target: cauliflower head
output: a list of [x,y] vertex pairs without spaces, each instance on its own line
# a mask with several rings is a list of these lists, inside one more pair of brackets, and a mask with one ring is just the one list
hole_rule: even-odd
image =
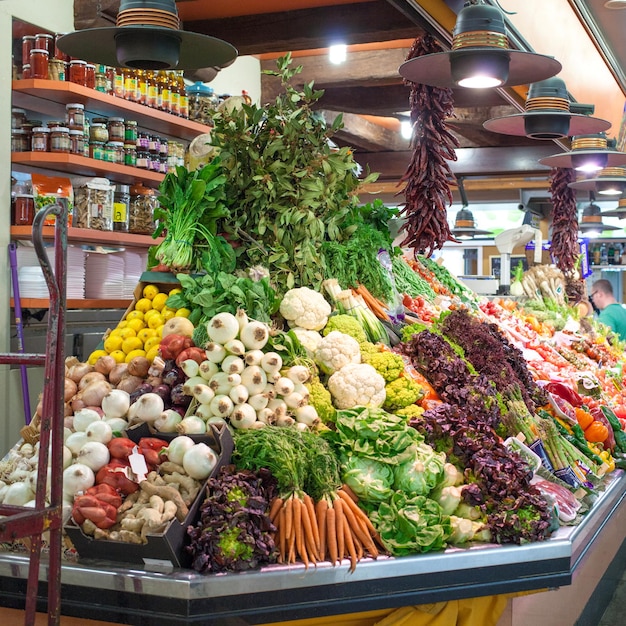
[[298,327],[295,327],[291,329],[306,351],[307,355],[311,358],[313,358],[316,350],[322,340],[322,336],[319,332]]
[[367,341],[367,336],[362,326],[355,317],[347,314],[338,314],[330,317],[323,331],[324,336],[328,335],[332,331],[336,330],[353,337],[361,344]]
[[358,341],[352,337],[339,331],[332,331],[325,337],[323,337],[316,350],[314,355],[314,359],[316,363],[325,374],[332,374],[349,364],[357,364],[361,363],[361,355]]
[[384,377],[387,382],[394,381],[402,376],[404,372],[404,361],[401,355],[388,351],[367,352],[362,350],[362,361],[371,365]]
[[328,321],[332,308],[321,293],[307,287],[301,287],[292,289],[286,292],[281,302],[279,310],[281,314],[291,327],[300,327],[305,329],[318,331],[324,328]]
[[384,378],[370,365],[352,363],[345,366],[330,376],[328,380],[328,388],[333,398],[335,406],[339,409],[348,409],[357,406],[365,406],[377,409],[383,405],[386,395]]
[[393,413],[395,410],[403,408],[415,403],[422,395],[422,389],[420,385],[410,378],[404,376],[394,380],[386,385],[386,398],[383,407],[386,411]]

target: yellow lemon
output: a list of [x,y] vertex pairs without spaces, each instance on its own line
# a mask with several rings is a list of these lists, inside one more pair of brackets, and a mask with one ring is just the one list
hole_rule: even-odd
[[146,298],[140,298],[136,303],[134,309],[141,312],[145,314],[148,311],[153,308],[151,299]]
[[172,288],[168,293],[169,296],[175,295],[182,292],[182,289],[180,288]]
[[139,330],[137,334],[137,337],[145,344],[147,340],[153,337],[156,337],[156,330],[151,328],[144,328],[140,330]]
[[143,357],[147,356],[145,350],[141,349],[136,349],[131,351],[126,355],[125,362],[128,363],[134,358],[137,357]]
[[98,359],[102,356],[107,356],[107,354],[106,350],[95,350],[89,355],[88,360],[88,364],[90,365],[94,365]]
[[113,331],[104,341],[103,345],[106,352],[110,354],[116,350],[120,349],[123,342],[123,338],[118,335],[113,335]]
[[148,361],[151,362],[159,355],[159,348],[157,344],[147,351],[145,355]]
[[188,308],[181,308],[176,310],[176,312],[175,316],[180,317],[188,318],[191,312]]
[[155,315],[151,315],[147,323],[149,328],[156,329],[160,326],[164,324],[165,320],[161,314],[157,314]]
[[118,328],[122,329],[126,327],[128,322],[125,320],[123,320],[118,323],[117,328]]
[[136,310],[132,310],[126,315],[125,319],[127,322],[132,320],[134,319],[138,319],[143,320],[144,318],[144,314],[142,311]]
[[146,327],[146,323],[141,319],[136,318],[131,320],[128,323],[127,328],[130,328],[134,330],[138,333],[138,332]]
[[143,349],[143,342],[137,337],[130,337],[127,339],[125,339],[122,345],[122,351],[127,355],[133,351],[139,349]]
[[136,336],[136,332],[133,328],[126,327],[121,329],[120,330],[119,336],[124,340]]
[[157,334],[160,337],[162,337],[163,331],[165,325],[163,324],[162,324],[156,328]]
[[165,293],[160,292],[152,299],[152,308],[156,309],[160,311],[164,308],[168,297]]
[[143,288],[142,293],[143,297],[148,299],[151,300],[159,293],[159,290],[157,286],[153,284],[148,284]]
[[168,307],[165,307],[161,312],[161,314],[166,322],[168,320],[170,319],[175,316],[176,316],[176,310],[172,309]]
[[155,336],[151,337],[146,340],[144,344],[144,348],[146,351],[150,351],[154,347],[158,348],[160,343],[161,339],[158,335],[156,330],[154,330],[155,334]]
[[112,352],[111,352],[110,356],[112,356],[116,362],[117,363],[121,363],[125,362],[126,354],[120,349]]
[[122,328],[118,326],[109,332],[109,337],[121,336]]

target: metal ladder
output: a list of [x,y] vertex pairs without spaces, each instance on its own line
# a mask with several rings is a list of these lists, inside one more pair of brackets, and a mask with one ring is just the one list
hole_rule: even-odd
[[[47,284],[50,295],[47,332],[47,350],[46,354],[0,353],[0,364],[39,366],[44,366],[44,381],[38,459],[37,488],[34,508],[0,504],[0,525],[0,541],[12,541],[22,538],[30,538],[28,579],[25,606],[25,626],[34,626],[37,608],[37,598],[41,559],[42,533],[49,532],[49,553],[47,579],[48,590],[47,599],[48,626],[59,626],[61,597],[63,430],[64,424],[64,350],[66,295],[66,274],[68,207],[66,199],[59,199],[57,203],[44,207],[36,213],[33,225],[33,244]],[[47,217],[55,215],[54,270],[51,265],[43,242],[43,227]],[[46,505],[47,468],[49,464],[51,473],[50,484],[50,504]]]

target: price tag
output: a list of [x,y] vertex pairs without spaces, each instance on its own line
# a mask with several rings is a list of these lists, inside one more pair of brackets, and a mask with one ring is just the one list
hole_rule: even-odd
[[145,459],[144,455],[140,451],[136,445],[128,458],[131,468],[136,477],[136,482],[141,482],[146,479],[146,476],[148,472],[148,468]]

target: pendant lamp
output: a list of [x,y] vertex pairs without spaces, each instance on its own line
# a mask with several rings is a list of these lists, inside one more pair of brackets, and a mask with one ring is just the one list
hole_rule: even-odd
[[459,193],[461,197],[462,207],[456,214],[454,226],[451,231],[455,238],[463,240],[471,239],[478,235],[491,235],[493,232],[481,230],[476,227],[474,217],[472,213],[468,208],[468,202],[463,183],[463,178],[457,178]]
[[73,57],[108,66],[155,70],[182,69],[190,70],[206,67],[225,67],[233,62],[237,56],[237,50],[229,43],[206,35],[181,30],[175,0],[121,0],[115,27],[85,29],[64,35],[57,40],[59,49]]
[[609,147],[607,139],[603,132],[596,134],[576,136],[572,138],[571,150],[569,152],[561,153],[540,159],[539,163],[550,167],[567,168],[572,168],[578,171],[590,174],[596,173],[607,167],[615,167],[626,166],[626,153],[617,151]]
[[626,197],[621,197],[618,202],[618,205],[614,209],[602,212],[602,216],[612,217],[616,217],[620,219],[626,218]]
[[465,87],[470,88],[484,88],[527,84],[545,79],[557,74],[562,68],[560,62],[549,56],[511,49],[506,31],[503,12],[496,7],[484,4],[480,2],[466,5],[458,14],[453,33],[452,50],[448,51],[425,55],[408,60],[399,67],[399,74],[411,82],[443,88]]
[[599,236],[602,231],[613,230],[619,230],[619,227],[618,227],[602,223],[602,216],[600,207],[594,202],[595,198],[592,192],[590,195],[590,203],[583,208],[581,219],[579,222],[579,231],[589,237]]
[[611,196],[621,195],[626,188],[626,169],[622,167],[608,167],[601,170],[595,177],[582,179],[569,184],[568,187],[577,190],[595,191],[598,195]]
[[611,125],[609,121],[574,112],[576,110],[588,110],[593,114],[594,105],[581,105],[570,102],[569,95],[564,81],[557,77],[552,77],[545,80],[533,83],[529,87],[524,113],[516,114],[488,120],[483,125],[486,130],[509,135],[522,136],[535,139],[557,139],[573,135],[590,134],[603,132],[609,129]]

